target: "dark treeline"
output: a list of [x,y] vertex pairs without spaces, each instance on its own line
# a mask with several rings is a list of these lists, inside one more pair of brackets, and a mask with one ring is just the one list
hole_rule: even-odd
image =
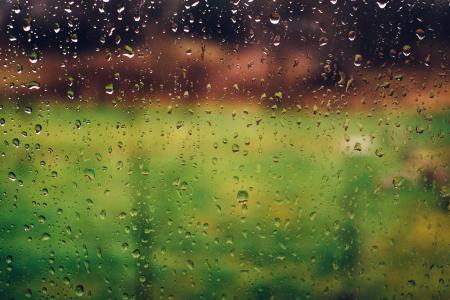
[[[34,52],[40,57],[62,55],[66,67],[64,77],[76,71],[82,77],[96,76],[84,82],[91,89],[103,86],[108,79],[101,71],[82,71],[87,61],[96,61],[95,52],[113,56],[127,46],[158,56],[159,67],[152,63],[139,63],[133,67],[120,63],[111,70],[111,63],[95,64],[99,70],[107,69],[126,74],[130,83],[142,82],[146,91],[181,94],[187,91],[203,95],[206,90],[205,86],[215,80],[211,77],[223,62],[227,62],[226,54],[234,53],[250,59],[239,62],[249,68],[260,61],[271,65],[251,75],[230,76],[230,84],[226,86],[218,85],[219,94],[236,83],[245,86],[254,78],[265,78],[257,92],[266,91],[269,84],[271,92],[281,89],[298,91],[305,87],[298,82],[308,82],[312,85],[335,85],[342,80],[342,72],[352,72],[355,55],[361,55],[364,61],[384,63],[387,57],[400,58],[404,49],[415,49],[409,59],[423,65],[428,54],[449,44],[450,28],[448,2],[435,0],[419,1],[352,1],[348,0],[304,1],[224,1],[220,0],[158,1],[141,0],[29,1],[20,0],[0,4],[0,40],[3,56],[20,60],[24,55]],[[171,48],[180,47],[178,41],[198,41],[194,50],[201,49],[200,59],[187,60],[183,57],[168,54]],[[222,61],[211,64],[204,63],[204,52],[216,46],[223,51],[217,55]],[[66,89],[57,88],[62,84],[44,74],[43,84],[49,92]],[[290,65],[300,65],[301,71],[296,71],[294,87],[285,70]],[[307,58],[298,63],[298,52]],[[74,57],[77,64],[68,63],[70,57]],[[226,74],[228,69],[224,67],[218,74]],[[6,64],[6,70],[13,65]],[[15,84],[23,84],[19,79]]]

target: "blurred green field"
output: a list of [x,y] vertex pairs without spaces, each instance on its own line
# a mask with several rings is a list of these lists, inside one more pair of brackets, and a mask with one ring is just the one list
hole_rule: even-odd
[[383,112],[314,113],[310,111],[266,111],[255,108],[181,107],[168,110],[165,106],[129,110],[98,107],[33,106],[32,110],[6,105],[0,112],[2,136],[0,164],[0,299],[65,299],[76,298],[111,299],[447,299],[450,294],[450,236],[448,164],[450,160],[449,113],[408,113],[394,110]]

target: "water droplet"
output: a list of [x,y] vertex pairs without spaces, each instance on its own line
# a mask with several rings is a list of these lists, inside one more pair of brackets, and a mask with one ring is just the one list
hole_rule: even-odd
[[172,32],[177,32],[178,28],[178,25],[174,22],[171,23],[171,28]]
[[140,256],[140,250],[138,249],[134,250],[132,253],[132,257],[135,258],[139,258]]
[[249,195],[247,191],[245,190],[240,190],[239,192],[238,190],[237,197],[237,201],[241,204],[246,204],[246,203],[248,200]]
[[23,29],[25,32],[29,32],[31,29],[31,20],[26,21],[28,20],[26,20],[23,25]]
[[94,170],[90,168],[86,168],[85,170],[84,168],[84,176],[88,178],[90,180],[96,179],[95,178],[95,172]]
[[384,9],[387,5],[389,1],[387,0],[378,0],[377,3],[378,6],[382,9]]
[[383,149],[381,148],[377,148],[375,151],[375,155],[378,157],[383,157],[384,155]]
[[72,34],[71,33],[70,38],[73,43],[77,43],[78,42],[78,38],[77,34]]
[[84,293],[84,289],[83,285],[79,284],[81,285],[77,285],[75,288],[75,292],[76,296],[81,297],[82,297]]
[[28,57],[29,61],[34,64],[35,63],[38,61],[39,57],[39,56],[38,52],[34,51],[32,52],[28,55]]
[[324,46],[328,44],[328,38],[324,37],[321,37],[319,40],[319,44],[320,46]]
[[403,183],[404,179],[402,176],[395,176],[392,181],[392,183],[395,188],[399,188]]
[[113,94],[114,90],[113,85],[113,83],[107,83],[109,84],[105,85],[105,90],[106,94],[110,94],[109,95]]
[[411,54],[411,50],[413,48],[409,45],[404,45],[402,49],[402,52],[405,57],[407,57]]
[[12,141],[12,144],[17,148],[18,148],[20,144],[20,140],[18,138],[14,138]]
[[189,259],[185,262],[187,263],[187,267],[191,270],[193,270],[195,265],[194,266],[194,262],[191,260]]
[[67,91],[67,95],[68,99],[73,100],[74,98],[74,91],[70,89]]
[[422,29],[420,28],[416,30],[416,35],[419,40],[423,40],[425,37],[425,31]]
[[280,39],[281,41],[280,35],[276,35],[273,40],[273,45],[275,46],[279,46],[280,44]]
[[13,7],[13,11],[15,14],[19,14],[21,12],[21,8],[20,5],[16,4],[18,5],[14,5]]
[[13,172],[9,172],[8,174],[8,178],[12,181],[16,181],[17,178],[15,173]]
[[415,287],[416,285],[416,281],[412,279],[413,280],[408,280],[408,285],[412,287]]
[[119,14],[123,12],[125,9],[125,7],[122,2],[117,8],[117,13],[119,13]]
[[431,60],[431,54],[428,54],[425,58],[424,63],[426,66],[430,66]]
[[55,33],[59,33],[60,31],[60,27],[59,23],[55,23],[53,27],[53,29]]
[[40,88],[40,83],[36,81],[32,80],[34,81],[29,81],[31,82],[27,83],[27,88],[30,90],[39,90]]
[[363,58],[362,55],[358,54],[356,54],[354,58],[354,65],[358,67],[361,66]]
[[32,290],[28,288],[28,289],[25,290],[25,297],[30,298],[31,298],[33,293],[32,294]]
[[277,12],[275,11],[271,13],[270,18],[269,16],[270,22],[271,24],[275,24],[275,25],[279,23],[280,21],[280,14]]
[[141,19],[139,10],[136,10],[133,16],[133,18],[135,22],[139,22]]
[[134,52],[131,46],[127,45],[125,45],[124,48],[125,51],[123,55],[128,58],[133,58],[134,56]]
[[348,35],[348,39],[351,41],[354,41],[356,37],[356,32],[354,31],[349,31]]
[[48,233],[43,233],[41,236],[41,240],[43,241],[47,241],[51,239],[51,235]]
[[46,220],[45,216],[41,215],[37,218],[39,219],[39,223],[41,224],[45,224]]

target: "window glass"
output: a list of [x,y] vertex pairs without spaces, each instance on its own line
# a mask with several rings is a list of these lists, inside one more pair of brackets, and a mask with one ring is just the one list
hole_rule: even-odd
[[0,299],[435,299],[450,298],[450,171],[450,86],[449,82],[450,4],[445,0],[84,0],[0,0]]

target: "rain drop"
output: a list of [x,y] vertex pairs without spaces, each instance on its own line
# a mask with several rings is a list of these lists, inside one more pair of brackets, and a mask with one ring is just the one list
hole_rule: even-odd
[[270,19],[270,23],[275,25],[279,23],[280,21],[280,14],[278,12],[274,11],[275,12],[272,12],[269,18]]
[[387,0],[378,0],[377,3],[378,7],[382,9],[384,9],[387,5],[389,1]]

